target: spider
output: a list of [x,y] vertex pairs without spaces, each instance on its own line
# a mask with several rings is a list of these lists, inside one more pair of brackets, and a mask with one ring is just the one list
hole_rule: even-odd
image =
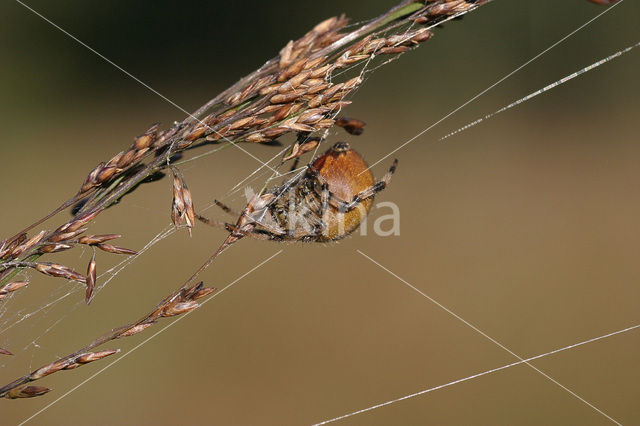
[[243,211],[238,213],[216,200],[215,203],[226,212],[239,217],[235,226],[229,223],[219,224],[198,215],[198,219],[213,226],[225,227],[231,233],[217,252],[222,251],[239,239],[245,236],[266,240],[284,241],[327,242],[339,240],[356,230],[372,206],[374,196],[388,185],[399,161],[395,160],[382,179],[376,182],[364,159],[345,142],[338,142],[308,165],[305,172],[252,198]]

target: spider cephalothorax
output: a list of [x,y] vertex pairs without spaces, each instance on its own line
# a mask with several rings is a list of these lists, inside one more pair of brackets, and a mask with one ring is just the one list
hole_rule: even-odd
[[[235,225],[225,224],[231,234],[223,246],[227,246],[245,236],[263,239],[285,241],[312,241],[325,242],[341,239],[357,229],[371,207],[375,194],[384,189],[389,182],[397,164],[395,159],[389,170],[381,180],[376,182],[363,157],[344,142],[339,142],[311,162],[303,173],[251,199]],[[226,212],[233,213],[231,209],[217,202]]]

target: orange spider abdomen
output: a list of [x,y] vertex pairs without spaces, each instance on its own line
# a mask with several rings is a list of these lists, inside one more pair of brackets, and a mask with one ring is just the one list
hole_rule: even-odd
[[[333,195],[347,202],[351,202],[358,193],[371,187],[375,183],[374,178],[365,161],[359,153],[349,147],[347,143],[341,142],[336,144],[312,163],[312,167],[322,176],[327,183],[330,191]],[[327,226],[322,239],[326,241],[339,239],[353,232],[360,224],[372,206],[373,197],[361,201],[355,208],[343,213],[339,212],[335,202],[330,202],[330,206],[325,213],[324,219]]]

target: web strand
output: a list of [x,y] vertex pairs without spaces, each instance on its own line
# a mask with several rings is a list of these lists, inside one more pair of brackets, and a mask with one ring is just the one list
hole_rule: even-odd
[[624,2],[624,0],[620,0],[619,2],[612,5],[565,36],[534,56],[530,59],[489,86],[469,99],[459,106],[435,122],[422,130],[415,135],[369,166],[369,170],[378,164],[417,139],[453,115],[485,94],[541,57],[580,31]]
[[[631,327],[562,348],[536,356],[531,358],[523,359],[519,357],[519,361],[499,367],[441,385],[408,395],[351,413],[325,421],[317,424],[324,424],[349,417],[369,411],[407,399],[467,381],[521,364],[526,364],[530,361],[544,357],[589,343],[639,328],[640,324],[635,326]],[[640,42],[594,64],[568,76],[513,103],[479,120],[473,124],[460,129],[440,139],[441,140],[445,139],[457,133],[475,125],[480,122],[520,104],[527,101],[532,98],[566,82],[605,63],[626,53],[640,44]],[[515,73],[577,32],[613,8],[609,8],[604,12],[594,18],[532,59],[525,64],[508,75],[489,88],[479,94],[444,118],[422,132],[409,141],[375,163],[372,166],[377,164],[401,148],[433,127],[482,95]],[[60,28],[44,17],[20,1],[15,0],[75,40],[143,85],[173,105],[182,110],[181,108],[163,96],[98,53]],[[81,383],[28,419],[25,422],[31,419],[75,390],[112,365],[110,365],[101,370],[93,376]],[[134,348],[131,352],[178,321],[175,321],[161,330]],[[123,261],[124,266],[114,272],[107,282],[105,282],[101,288],[118,273],[127,266],[130,262]],[[257,169],[254,173],[267,168],[274,170],[267,165],[272,161],[269,160]],[[374,72],[377,67],[367,71],[367,73]],[[78,289],[75,289],[62,297],[67,296]],[[163,234],[162,239],[166,238],[170,234]],[[361,76],[366,71],[363,68]],[[187,111],[182,111],[192,116]],[[247,179],[252,177],[250,175]],[[45,333],[49,331],[48,328]]]
[[621,50],[594,63],[562,78],[518,100],[483,117],[473,121],[462,127],[440,138],[439,142],[477,125],[478,124],[512,108],[530,100],[575,78],[585,73],[593,70],[606,63],[622,56],[640,45],[640,41],[638,43]]
[[[218,132],[213,129],[193,114],[173,101],[114,62],[96,50],[61,27],[34,9],[20,0],[14,0],[19,4],[52,26],[70,38],[96,55],[123,73],[185,114],[191,119],[195,121],[218,134]],[[271,168],[260,159],[236,143],[223,136],[222,135],[221,139],[240,150],[264,166]],[[277,171],[272,169],[276,175]]]
[[526,365],[582,402],[615,424],[620,425],[620,423],[590,402],[585,399],[543,371],[531,364],[507,347],[477,327],[454,312],[413,285],[358,249],[357,252],[382,269],[431,302],[458,320],[496,345],[514,357],[521,361]]
[[374,405],[314,424],[314,426],[322,425],[330,423],[380,408],[448,387],[465,382],[497,372],[519,365],[543,358],[601,340],[632,331],[640,328],[640,323],[626,328],[560,348],[531,357],[465,377],[440,385],[409,394]]
[[[72,393],[79,388],[93,379],[106,370],[122,360],[153,339],[165,331],[193,313],[193,311],[190,311],[171,322],[121,356],[92,375],[38,411],[21,422],[20,425],[23,425],[48,409]],[[217,297],[241,280],[273,259],[284,251],[280,250],[275,253],[252,268],[244,273],[233,281],[201,303],[202,306]]]

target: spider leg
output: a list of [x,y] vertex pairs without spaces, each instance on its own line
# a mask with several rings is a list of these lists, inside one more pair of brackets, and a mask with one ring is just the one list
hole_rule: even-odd
[[299,209],[298,214],[303,216],[306,230],[301,233],[300,229],[296,232],[291,232],[288,236],[295,239],[305,236],[312,239],[322,234],[326,230],[327,226],[325,220],[323,220],[322,215],[318,215],[317,199],[312,199],[306,198],[306,205],[301,206]]
[[231,232],[234,226],[232,224],[225,222],[223,222],[212,220],[198,214],[195,215],[195,216],[197,220],[198,220],[207,225],[211,226],[215,228],[227,230],[227,231]]
[[[198,214],[196,214],[196,219],[208,225],[216,228],[229,230],[230,224],[226,222],[222,222],[209,219],[208,218]],[[240,217],[241,213],[232,209],[225,204],[218,200],[214,200],[215,205],[222,209],[226,213],[232,216],[236,217]]]
[[[313,235],[322,235],[326,229],[325,214],[329,206],[329,202],[333,195],[330,191],[328,182],[313,166],[309,165],[308,173],[316,182],[320,184],[320,206],[318,212],[318,219],[314,227]],[[316,200],[307,200],[307,205],[311,206],[318,203]]]
[[296,157],[293,162],[291,168],[290,167],[289,172],[293,172],[298,166],[299,162],[299,157]]
[[[271,229],[267,226],[263,224],[257,223],[261,226],[265,227],[267,229],[254,229],[245,233],[245,235],[256,239],[267,240],[283,240],[283,235],[279,233],[275,229]],[[211,226],[215,228],[222,229],[232,233],[236,230],[236,226],[234,224],[212,220],[198,214],[196,214],[196,219],[207,225]]]
[[[287,239],[284,235],[264,229],[255,228],[252,230],[246,231],[242,234],[245,236],[256,239],[261,240],[282,241]],[[210,225],[216,227],[221,227],[228,231],[232,233],[236,231],[236,226],[232,224],[228,223],[215,222],[211,223],[204,222]],[[199,216],[198,219],[202,220]]]
[[237,211],[234,210],[218,200],[214,200],[215,205],[222,209],[225,212],[233,216],[237,217],[241,215],[241,213]]
[[320,217],[324,217],[324,215],[328,207],[329,203],[330,196],[331,194],[329,190],[329,186],[327,182],[326,181],[322,183],[321,188],[321,200],[320,213]]
[[377,193],[385,189],[389,182],[397,167],[398,161],[399,160],[395,159],[388,171],[383,177],[382,179],[370,187],[356,194],[350,202],[343,201],[334,196],[335,201],[338,203],[338,208],[340,212],[346,212],[351,210],[365,200],[372,197]]
[[282,235],[276,234],[266,230],[260,229],[255,229],[246,235],[252,238],[260,240],[283,241],[288,239]]
[[318,213],[322,218],[328,207],[330,198],[334,195],[329,191],[329,186],[327,180],[319,173],[317,169],[310,165],[308,170],[308,174],[320,184],[320,209]]

